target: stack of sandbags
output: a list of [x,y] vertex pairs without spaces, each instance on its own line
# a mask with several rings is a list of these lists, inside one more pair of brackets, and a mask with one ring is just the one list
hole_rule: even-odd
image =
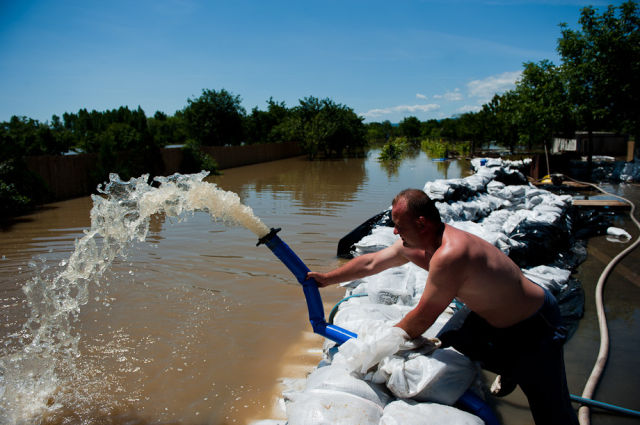
[[[420,301],[428,276],[428,271],[409,263],[372,276],[343,284],[347,296],[355,296],[341,302],[332,323],[357,333],[359,338],[350,340],[338,347],[329,341],[325,344],[325,357],[318,368],[309,378],[303,391],[287,394],[287,411],[290,425],[321,424],[473,424],[483,423],[479,418],[451,407],[466,390],[477,387],[477,365],[452,348],[440,349],[434,339],[444,326],[454,326],[463,314],[453,314],[456,310],[469,311],[455,300],[421,337],[406,343],[394,326]],[[528,278],[553,292],[561,301],[578,292],[579,287],[570,277],[572,268],[583,259],[584,247],[578,246],[560,254],[560,245],[551,246],[542,254],[554,257],[554,261],[542,264],[533,250],[540,250],[537,240],[550,229],[564,237],[572,229],[566,217],[569,198],[538,189],[528,184],[510,185],[505,180],[519,181],[520,177],[501,160],[488,160],[478,168],[478,173],[465,179],[445,180],[427,183],[425,190],[436,199],[444,222],[474,234],[490,242],[507,254],[532,257],[523,271]],[[355,256],[377,251],[393,244],[398,238],[391,227],[379,224],[365,237],[355,244]],[[579,297],[573,297],[576,305],[570,314],[578,314]]]

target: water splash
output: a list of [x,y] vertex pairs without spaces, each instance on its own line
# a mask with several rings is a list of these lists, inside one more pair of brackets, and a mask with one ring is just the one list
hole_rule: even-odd
[[36,274],[23,288],[31,313],[21,331],[9,336],[0,350],[0,423],[40,423],[43,418],[64,407],[55,398],[77,379],[82,372],[77,370],[76,361],[80,356],[79,344],[80,336],[74,328],[82,306],[88,303],[90,284],[99,284],[99,279],[117,257],[124,257],[132,242],[145,240],[151,216],[160,213],[172,217],[180,217],[188,212],[203,211],[209,213],[213,220],[246,227],[260,238],[270,231],[253,213],[251,208],[242,204],[237,194],[220,189],[214,184],[203,181],[208,172],[189,175],[174,174],[168,177],[155,177],[158,187],[150,186],[147,175],[124,182],[115,174],[110,174],[110,182],[98,189],[99,195],[92,195],[91,226],[82,238],[75,242],[75,248],[69,259],[60,263],[61,271],[48,278],[43,272]]

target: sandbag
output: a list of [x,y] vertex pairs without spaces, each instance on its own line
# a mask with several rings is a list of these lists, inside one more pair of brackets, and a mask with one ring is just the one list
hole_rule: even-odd
[[289,425],[378,425],[382,416],[383,408],[373,402],[351,394],[337,391],[317,389],[287,395],[286,411]]
[[343,368],[349,372],[363,377],[370,369],[376,367],[381,360],[394,354],[407,342],[408,337],[405,331],[400,328],[393,326],[385,326],[372,329],[370,334],[364,333],[358,334],[358,338],[350,339],[341,345],[333,358],[332,364]]
[[331,365],[317,369],[308,376],[305,391],[318,390],[325,390],[351,394],[372,402],[383,408],[390,400],[390,395],[385,391],[385,387],[359,379],[351,375],[347,370],[335,365]]
[[555,295],[561,292],[567,288],[567,282],[571,274],[570,270],[563,269],[556,267],[541,265],[531,268],[522,270],[522,271],[526,278],[548,290]]
[[387,323],[394,325],[399,322],[412,308],[408,306],[358,303],[361,298],[358,298],[352,303],[350,299],[349,302],[343,304],[334,318],[333,322],[338,326],[346,328],[351,330],[359,335],[362,333],[368,333],[369,326],[366,324],[375,322],[378,326]]
[[383,226],[378,226],[373,228],[371,233],[358,242],[354,244],[354,250],[357,255],[361,255],[367,253],[377,251],[391,245],[397,240],[398,236],[393,233],[393,227]]
[[[627,241],[631,240],[631,235],[625,230],[620,228],[614,227],[608,227],[606,231],[607,235],[615,237],[613,238],[607,238],[608,240],[613,241],[618,241],[620,240],[624,242],[629,242]],[[620,239],[615,239],[618,238]]]
[[378,425],[484,425],[484,422],[478,417],[469,413],[447,406],[434,403],[422,403],[418,404],[408,401],[398,400],[387,405]]
[[404,266],[391,268],[383,271],[371,277],[366,281],[368,297],[371,303],[392,305],[394,304],[409,305],[413,304],[414,289],[411,285],[414,280],[410,280],[409,269],[406,265]]
[[381,362],[380,371],[388,375],[387,386],[396,397],[405,399],[410,398],[417,401],[427,401],[450,405],[454,404],[470,386],[476,375],[476,368],[468,358],[452,348],[438,349],[428,356],[411,353],[407,356],[394,356]]

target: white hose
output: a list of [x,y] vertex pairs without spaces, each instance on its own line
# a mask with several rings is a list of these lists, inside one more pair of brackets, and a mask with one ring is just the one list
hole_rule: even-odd
[[[595,300],[600,333],[600,347],[597,359],[590,375],[585,385],[582,395],[583,398],[592,399],[596,388],[607,362],[609,349],[609,340],[608,329],[603,300],[603,289],[608,276],[618,262],[620,261],[640,244],[640,235],[634,243],[629,246],[610,261],[605,268],[600,276],[595,289]],[[640,231],[640,224],[634,215],[635,209],[635,205],[629,200],[620,196],[607,192],[598,186],[591,183],[577,181],[566,176],[564,177],[575,182],[592,186],[601,192],[619,199],[631,205],[630,216]],[[581,425],[590,425],[590,410],[588,406],[582,405],[579,409],[578,416]]]

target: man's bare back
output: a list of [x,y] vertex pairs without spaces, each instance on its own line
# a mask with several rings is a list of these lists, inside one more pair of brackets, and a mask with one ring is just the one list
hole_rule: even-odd
[[421,249],[403,246],[402,240],[396,242],[397,248],[403,257],[430,272],[427,284],[452,286],[456,289],[454,296],[494,326],[499,328],[511,326],[533,315],[543,303],[544,295],[543,289],[525,278],[518,266],[498,249],[481,238],[446,224],[441,244],[432,255]]
[[[446,331],[440,336],[444,347],[453,347],[501,375],[506,374],[510,381],[520,385],[528,399],[536,424],[579,424],[570,400],[565,374],[561,343],[564,330],[555,298],[525,277],[517,265],[496,247],[478,237],[443,223],[434,202],[420,189],[408,189],[399,193],[393,200],[391,213],[395,233],[401,238],[392,245],[379,251],[362,255],[327,273],[309,272],[308,277],[314,279],[320,287],[370,276],[392,267],[412,262],[429,272],[423,293],[417,305],[395,325],[404,331],[404,338],[412,339],[424,334],[455,297],[472,310],[460,328]],[[517,342],[518,338],[531,338],[528,334],[532,328],[537,336],[527,340],[526,348]],[[510,328],[500,332],[494,332],[495,328]]]
[[406,199],[400,197],[392,208],[392,218],[394,222],[394,233],[400,236],[399,240],[389,247],[377,252],[363,255],[328,273],[309,272],[308,276],[315,279],[320,287],[336,283],[362,278],[392,267],[400,266],[410,261],[429,271],[425,289],[417,306],[406,315],[397,325],[413,339],[425,332],[452,301],[457,298],[493,326],[503,328],[513,325],[533,315],[543,305],[544,293],[542,288],[526,279],[516,264],[496,247],[476,236],[442,223],[438,220],[428,220],[423,216],[415,217],[409,212]]

